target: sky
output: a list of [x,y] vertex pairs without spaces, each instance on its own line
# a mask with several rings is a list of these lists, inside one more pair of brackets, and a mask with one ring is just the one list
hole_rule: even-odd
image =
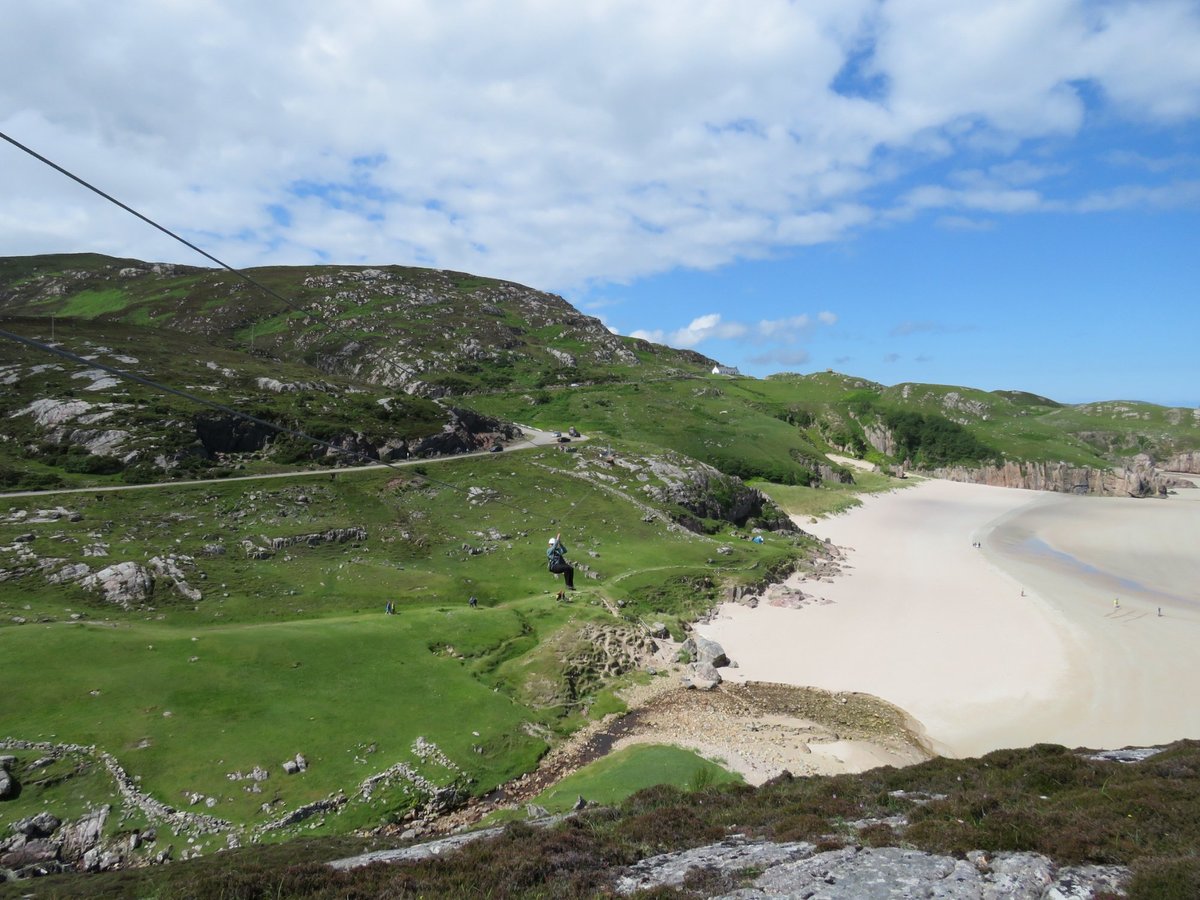
[[[751,375],[831,369],[890,385],[910,381],[1029,391],[1067,403],[1120,399],[1200,406],[1200,2],[1196,0],[590,0],[107,0],[4,0],[0,45],[0,130],[238,268],[271,264],[420,265],[507,279],[559,294],[618,333],[696,350]],[[207,266],[199,256],[4,142],[0,142],[0,256],[81,251]]]

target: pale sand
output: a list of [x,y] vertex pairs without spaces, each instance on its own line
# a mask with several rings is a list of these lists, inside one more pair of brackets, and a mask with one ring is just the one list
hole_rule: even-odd
[[1000,748],[1051,742],[1072,746],[1115,747],[1200,736],[1200,494],[1185,491],[1167,501],[1077,497],[928,480],[903,490],[871,497],[857,510],[802,527],[849,549],[846,570],[831,583],[795,581],[796,586],[825,600],[796,609],[728,604],[696,631],[720,643],[740,668],[721,670],[728,680],[770,681],[874,694],[898,706],[922,723],[933,748],[946,755],[969,756]]

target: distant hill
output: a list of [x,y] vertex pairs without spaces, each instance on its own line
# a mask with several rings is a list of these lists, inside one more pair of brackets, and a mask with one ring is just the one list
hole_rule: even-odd
[[560,297],[517,284],[457,272],[396,266],[380,267],[315,266],[248,269],[244,273],[289,301],[286,305],[228,271],[111,258],[92,254],[0,258],[0,315],[84,320],[129,328],[131,335],[148,328],[193,335],[224,348],[304,363],[322,372],[429,397],[508,387],[533,387],[703,371],[715,364],[705,356],[612,334],[599,320],[580,313]]

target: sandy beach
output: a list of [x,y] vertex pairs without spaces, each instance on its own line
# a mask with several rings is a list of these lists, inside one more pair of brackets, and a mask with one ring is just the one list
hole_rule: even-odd
[[739,667],[722,671],[727,680],[770,682],[873,694],[903,709],[922,724],[931,747],[943,755],[966,756],[1039,742],[1107,748],[1200,736],[1200,498],[1200,491],[1183,491],[1167,500],[1079,497],[930,480],[891,493],[868,497],[861,508],[801,527],[847,550],[843,573],[828,581],[793,581],[811,598],[799,608],[727,604],[696,631],[720,643]]

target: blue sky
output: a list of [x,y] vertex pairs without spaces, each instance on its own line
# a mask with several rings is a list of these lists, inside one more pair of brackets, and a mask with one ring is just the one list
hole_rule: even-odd
[[[1199,405],[1200,257],[1200,4],[1192,0],[761,0],[753,4],[721,0],[584,0],[566,5],[523,0],[364,0],[343,4],[301,0],[88,3],[83,0],[10,0],[0,38],[0,128],[237,266],[273,264],[408,264],[471,271],[557,292],[616,331],[698,350],[753,375],[830,368],[889,384],[916,381],[1032,391],[1064,401],[1139,399],[1176,405]],[[0,255],[81,251],[200,264],[201,259],[6,145],[0,145]]]

